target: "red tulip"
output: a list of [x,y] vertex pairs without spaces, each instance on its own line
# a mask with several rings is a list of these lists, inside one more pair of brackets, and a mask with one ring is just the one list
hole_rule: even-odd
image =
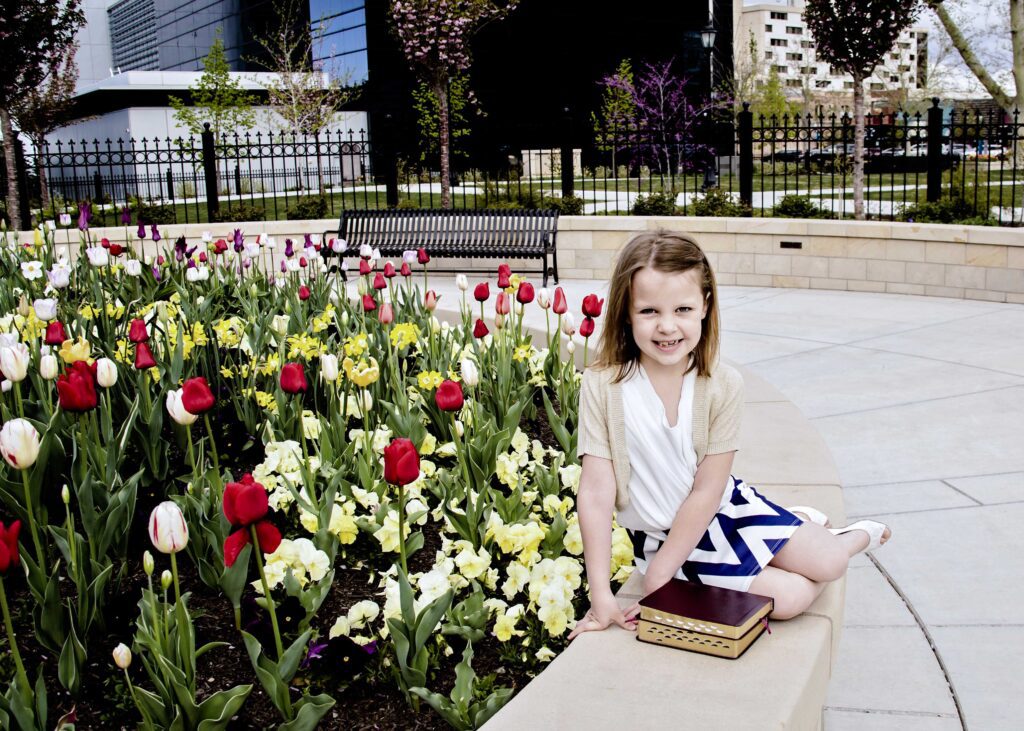
[[568,309],[565,295],[563,289],[560,287],[556,287],[552,304],[552,311],[556,314],[560,315],[565,313]]
[[535,293],[534,286],[528,282],[524,281],[520,283],[517,293],[517,301],[525,305],[533,301],[535,297]]
[[582,311],[585,316],[593,318],[599,317],[604,303],[604,299],[600,299],[594,294],[589,294],[583,300],[582,307]]
[[425,248],[420,247],[417,251],[417,260],[419,264],[425,264],[430,261],[430,257],[427,252]]
[[6,575],[10,566],[18,566],[20,563],[20,556],[18,540],[21,524],[20,520],[16,520],[6,527],[0,521],[0,575]]
[[385,325],[391,324],[395,318],[392,303],[385,302],[380,307],[378,314],[378,318],[379,322]]
[[123,246],[119,244],[111,244],[109,247],[109,252],[110,256],[117,257],[123,254],[125,250]]
[[195,377],[187,380],[183,383],[181,399],[183,408],[189,413],[198,416],[210,410],[215,405],[215,398],[204,377]]
[[305,301],[309,299],[311,295],[311,292],[308,286],[304,285],[301,285],[298,290],[298,296],[301,301]]
[[375,299],[371,294],[368,293],[363,295],[362,300],[363,307],[365,312],[370,312],[378,308]]
[[388,483],[396,485],[406,485],[418,479],[420,469],[419,455],[414,444],[408,438],[395,438],[384,450],[384,467],[385,479]]
[[136,344],[134,367],[138,370],[142,370],[154,367],[157,365],[153,355],[148,345],[144,341]]
[[396,276],[396,271],[394,266],[392,262],[389,261],[385,263],[383,273],[384,277],[389,279]]
[[145,322],[142,319],[136,318],[131,321],[129,328],[129,341],[133,343],[140,343],[147,342],[150,336],[149,336]]
[[359,267],[359,271],[360,275],[368,275],[372,271],[368,260],[364,259],[360,259]]
[[110,248],[111,244],[108,238],[104,237],[103,237],[100,242],[102,247],[106,249]]
[[95,388],[95,376],[89,365],[84,361],[76,361],[70,365],[67,371],[59,376],[57,382],[58,398],[60,407],[66,411],[75,412],[84,412],[97,407],[97,396]]
[[497,284],[498,288],[503,289],[510,287],[510,280],[511,270],[509,265],[505,264],[501,264],[498,268],[498,280]]
[[474,327],[473,334],[475,338],[483,338],[489,333],[488,329],[485,324],[482,320],[478,318]]
[[464,402],[464,398],[461,385],[454,381],[445,379],[438,387],[435,393],[435,402],[438,408],[443,411],[457,411],[462,408]]
[[474,289],[474,298],[479,302],[483,302],[489,299],[489,284],[486,282],[480,282]]
[[219,255],[224,253],[228,248],[227,242],[223,239],[218,239],[214,244],[214,253]]
[[[227,567],[233,566],[244,546],[251,543],[251,535],[248,528],[240,528],[227,537],[224,543],[224,562]],[[279,530],[268,520],[261,520],[255,527],[260,550],[265,553],[273,553],[279,546],[282,538]]]
[[424,305],[426,310],[433,312],[437,306],[439,297],[434,290],[428,290],[425,295]]
[[247,526],[263,519],[269,510],[268,493],[262,484],[255,481],[250,473],[246,473],[239,482],[230,482],[224,487],[222,508],[225,516],[233,526]]
[[411,276],[412,272],[411,268],[407,262],[403,262],[400,270],[401,276],[406,277]]
[[201,263],[205,263],[208,261],[208,257],[206,253],[207,252],[200,252],[199,256],[199,260]]
[[496,313],[500,315],[507,315],[510,311],[510,305],[509,298],[506,292],[500,291],[497,296],[495,307]]
[[387,287],[387,283],[382,273],[378,272],[375,276],[373,282],[373,288],[377,290],[381,290]]
[[281,371],[280,382],[281,387],[286,393],[293,394],[304,392],[308,389],[308,383],[304,373],[303,366],[299,363],[292,362],[284,364]]
[[584,318],[579,328],[579,334],[585,338],[590,337],[594,331],[595,323],[594,319],[588,316]]
[[308,262],[305,256],[300,256],[299,262],[300,268],[305,268],[308,266]]
[[58,346],[68,339],[63,324],[59,321],[53,321],[48,324],[46,328],[45,340],[43,341],[48,345],[53,345]]

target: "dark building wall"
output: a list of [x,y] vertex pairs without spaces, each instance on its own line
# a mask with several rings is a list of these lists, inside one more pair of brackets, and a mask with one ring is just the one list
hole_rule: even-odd
[[155,0],[157,24],[156,31],[159,54],[159,69],[164,70],[198,71],[203,69],[203,61],[215,39],[219,27],[225,50],[225,54],[232,71],[260,71],[266,69],[257,61],[263,57],[262,48],[254,41],[254,35],[262,33],[274,22],[273,0]]
[[[699,32],[708,22],[707,3],[672,0],[642,0],[632,3],[609,0],[522,0],[518,8],[506,19],[484,28],[474,40],[471,85],[487,118],[473,122],[475,158],[487,151],[499,156],[527,148],[556,146],[563,138],[567,108],[576,145],[590,138],[590,114],[600,105],[600,79],[614,70],[622,59],[629,58],[637,70],[643,62],[674,59],[676,72],[692,77],[695,96],[708,94],[707,56],[700,45]],[[367,35],[369,59],[369,85],[367,97],[372,124],[388,113],[402,130],[399,140],[415,140],[410,94],[415,81],[390,29],[387,0],[367,0]],[[717,29],[715,79],[732,73],[732,3],[728,0],[715,0]]]

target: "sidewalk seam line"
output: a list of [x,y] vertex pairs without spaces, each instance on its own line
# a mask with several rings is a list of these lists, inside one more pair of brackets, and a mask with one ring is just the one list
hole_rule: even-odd
[[815,421],[869,413],[883,410],[909,407],[924,404],[991,393],[1004,390],[1024,388],[1024,380],[1021,383],[962,393],[948,395],[890,404],[862,409],[807,417],[811,421]]
[[1009,470],[993,473],[987,473],[968,475],[959,475],[948,477],[925,478],[916,480],[908,480],[896,482],[851,484],[847,484],[843,487],[884,487],[901,484],[912,484],[939,481],[970,479],[1019,475],[1024,475],[1024,471],[1018,470]]
[[946,485],[958,493],[980,505],[984,505],[984,503],[971,495],[961,490],[954,485],[950,483],[947,479],[941,479],[940,482]]
[[1001,505],[1010,505],[1024,503],[1024,499],[1005,502],[975,505],[950,506],[906,511],[880,511],[864,513],[850,513],[849,518],[859,518],[874,517],[896,515],[907,515],[956,510],[973,509],[984,507],[991,507]]

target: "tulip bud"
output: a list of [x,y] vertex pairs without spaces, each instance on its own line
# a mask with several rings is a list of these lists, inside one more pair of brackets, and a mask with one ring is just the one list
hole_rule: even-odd
[[455,420],[455,429],[457,433],[460,438],[464,437],[464,426],[461,420]]
[[154,305],[156,312],[158,321],[163,325],[166,326],[168,321],[167,302],[163,300],[159,300]]
[[336,381],[339,376],[339,365],[337,355],[327,353],[320,356],[320,373],[322,378],[327,381],[332,382]]
[[434,290],[428,290],[425,295],[425,302],[424,300],[425,309],[432,312],[436,309],[439,297]]
[[130,666],[132,659],[132,654],[129,648],[125,644],[121,643],[114,648],[113,653],[112,653],[114,661],[118,668],[125,670]]
[[392,303],[386,302],[379,306],[378,318],[381,323],[385,325],[391,324],[394,320],[394,313]]
[[20,316],[24,318],[28,317],[30,311],[30,307],[28,299],[26,295],[22,294],[19,300],[17,311]]
[[21,470],[28,469],[36,462],[40,449],[40,435],[33,425],[28,420],[21,418],[14,418],[5,423],[0,431],[0,452],[7,463],[15,469]]
[[496,297],[495,307],[497,315],[508,315],[510,311],[510,302],[508,294],[501,290]]
[[566,335],[570,337],[575,334],[576,331],[573,313],[567,312],[562,315],[562,332]]
[[143,560],[142,562],[144,571],[147,576],[151,576],[155,568],[155,564],[153,556],[150,551],[146,550],[143,555]]
[[368,287],[365,278],[360,278],[357,282],[357,293],[361,296],[367,295]]
[[546,288],[540,288],[536,294],[536,300],[538,304],[542,309],[547,310],[550,306],[550,291]]
[[505,315],[500,313],[495,315],[495,327],[499,330],[503,328],[505,323]]
[[69,488],[67,484],[62,486],[61,494],[62,502],[67,506],[70,502],[70,493]]
[[0,370],[5,378],[13,382],[19,382],[25,379],[30,361],[30,354],[26,345],[22,343],[15,343],[6,347],[0,348]]
[[272,330],[278,335],[282,337],[287,335],[289,327],[289,316],[279,314],[274,316],[271,323]]
[[110,358],[101,358],[96,361],[96,377],[98,385],[104,388],[109,388],[116,384],[118,377],[118,373],[116,365]]
[[456,277],[456,285],[460,291],[464,292],[468,289],[469,285],[467,276],[464,274],[458,274]]
[[464,383],[469,387],[474,387],[478,385],[480,380],[479,371],[474,361],[468,358],[464,358],[461,362],[460,367],[461,376]]
[[567,351],[570,355],[574,354],[576,347],[574,341],[570,339],[566,345]]
[[188,542],[189,534],[187,525],[180,507],[172,501],[164,501],[156,506],[151,513],[149,520],[149,533],[151,541],[156,549],[166,554],[176,553],[182,550]]
[[160,579],[161,586],[164,591],[167,591],[171,585],[173,581],[173,576],[170,571],[165,569],[162,573]]

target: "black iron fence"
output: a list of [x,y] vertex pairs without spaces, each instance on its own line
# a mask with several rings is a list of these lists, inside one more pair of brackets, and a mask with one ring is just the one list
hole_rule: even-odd
[[[756,119],[746,108],[734,117],[706,118],[683,132],[651,129],[605,130],[587,145],[516,151],[491,169],[457,169],[450,180],[453,207],[559,207],[564,213],[738,215],[839,218],[853,216],[853,120],[844,114]],[[117,224],[124,204],[131,206],[133,224],[140,218],[158,223],[333,218],[343,210],[394,206],[439,207],[442,185],[436,168],[408,163],[387,140],[374,146],[364,132],[332,132],[314,136],[269,133],[214,135],[209,129],[197,138],[130,141],[56,142],[26,155],[27,189],[36,219],[55,217],[86,199],[93,202],[94,225]],[[869,218],[887,220],[966,221],[1021,225],[1024,217],[1024,151],[1018,114],[943,111],[936,102],[925,114],[870,115],[866,118],[864,158],[865,210]]]

